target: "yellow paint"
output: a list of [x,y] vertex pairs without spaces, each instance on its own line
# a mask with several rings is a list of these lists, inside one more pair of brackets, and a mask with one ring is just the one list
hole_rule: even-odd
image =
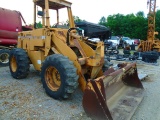
[[[68,30],[67,29],[57,28],[50,28],[50,22],[49,9],[55,7],[58,14],[58,9],[65,7],[67,8],[70,27],[70,28],[74,28],[75,27],[74,20],[72,14],[71,7],[71,3],[64,0],[45,0],[42,2],[37,2],[40,0],[33,0],[34,4],[34,23],[36,20],[36,4],[45,7],[41,9],[44,11],[46,15],[45,18],[43,15],[42,18],[43,28],[35,28],[31,31],[24,31],[19,33],[18,42],[18,48],[22,48],[26,50],[31,61],[35,69],[40,71],[41,69],[42,63],[45,59],[48,56],[54,54],[61,54],[68,57],[74,64],[75,68],[77,68],[77,73],[79,76],[79,84],[83,92],[85,90],[87,81],[83,75],[87,73],[90,77],[91,78],[98,78],[96,77],[102,75],[102,67],[104,63],[104,47],[103,42],[96,43],[92,43],[85,38],[82,38],[84,37],[78,35],[76,30],[74,30],[70,31],[69,36],[69,45],[66,43],[67,39],[67,34]],[[50,6],[51,3],[56,3],[62,5],[59,8],[53,4]],[[88,44],[91,44],[95,46],[97,50],[93,50],[93,48]],[[81,63],[77,60],[80,59],[84,61],[81,67]],[[59,21],[58,17],[59,17],[57,14],[57,21]],[[81,54],[79,57],[79,52]],[[75,49],[77,50],[73,49],[73,48],[77,48]],[[78,54],[77,51],[75,51],[78,50]]]

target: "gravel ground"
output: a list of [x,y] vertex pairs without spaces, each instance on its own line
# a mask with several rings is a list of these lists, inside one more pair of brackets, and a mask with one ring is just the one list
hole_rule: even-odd
[[26,79],[18,80],[12,78],[8,67],[4,67],[0,68],[0,116],[0,120],[68,120],[72,119],[79,120],[83,119],[84,117],[87,118],[82,107],[82,102],[81,104],[82,98],[82,92],[78,89],[74,94],[71,99],[63,101],[59,101],[51,98],[47,96],[42,86],[39,74],[35,71],[33,67],[31,67],[29,76]]
[[[82,104],[82,97],[83,93],[78,88],[77,90],[73,95],[71,99],[63,101],[59,101],[51,98],[47,96],[42,86],[38,72],[35,71],[33,67],[30,68],[30,72],[29,76],[25,79],[19,80],[13,79],[10,74],[9,69],[8,67],[1,67],[0,70],[0,120],[72,120],[91,120],[86,115],[83,109]],[[132,120],[160,120],[160,113],[159,115],[160,107],[160,102],[158,102],[160,99],[160,67],[157,65],[150,64],[146,64],[142,62],[137,62],[137,66],[138,70],[139,73],[148,74],[148,77],[143,81],[142,82],[145,90],[144,93],[144,98],[132,118]],[[116,61],[112,61],[115,65]],[[158,60],[158,63],[160,63],[160,60]]]
[[[140,73],[143,73],[148,74],[148,78],[146,80],[142,81],[142,83],[144,87],[145,91],[144,92],[144,98],[140,105],[136,111],[132,118],[132,120],[160,120],[160,112],[159,114],[160,108],[160,102],[158,102],[160,99],[160,66],[158,65],[142,64],[138,64],[138,69]],[[160,64],[160,58],[158,61],[158,64]]]

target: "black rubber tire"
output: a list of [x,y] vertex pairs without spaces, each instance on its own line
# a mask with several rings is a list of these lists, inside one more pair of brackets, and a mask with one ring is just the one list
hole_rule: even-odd
[[[73,62],[68,59],[68,57],[66,57],[60,54],[53,54],[55,55],[48,56],[43,63],[41,70],[41,78],[43,86],[47,94],[51,97],[55,99],[68,99],[76,89],[78,86],[78,80],[79,76],[77,74],[77,70],[74,65]],[[47,82],[47,78],[45,77],[47,73],[47,71],[50,67],[54,67],[58,72],[60,76],[60,79],[61,83],[58,88],[57,90],[53,90],[48,84]]]
[[114,50],[113,53],[115,54],[119,54],[119,50],[117,49],[118,50]]
[[104,60],[107,59],[110,63],[111,60],[109,56],[104,56]]
[[[20,48],[17,48],[13,49],[10,51],[9,64],[10,71],[13,78],[18,79],[26,78],[28,76],[29,72],[30,64],[28,56],[25,50]],[[13,64],[13,60],[14,58],[15,62]],[[13,66],[15,65],[16,67]]]
[[139,56],[139,52],[135,52],[132,54],[136,56],[137,59]]
[[130,55],[129,58],[130,62],[131,61],[137,60],[137,57],[134,55]]
[[123,50],[124,55],[125,54],[129,54],[130,56],[130,50]]
[[116,56],[116,59],[119,60],[123,60],[124,56],[120,54]]
[[3,66],[8,66],[9,64],[9,60],[10,50],[8,49],[4,49],[0,50],[0,66],[5,67]]
[[149,52],[144,52],[142,55],[142,61],[150,63],[157,63],[157,59],[159,58],[158,52],[152,51],[147,51]]

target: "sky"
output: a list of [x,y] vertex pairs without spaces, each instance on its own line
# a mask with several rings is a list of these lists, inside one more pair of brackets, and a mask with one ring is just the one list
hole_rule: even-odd
[[[72,2],[72,13],[74,16],[78,16],[80,19],[85,20],[89,22],[96,23],[98,23],[101,17],[103,16],[107,18],[108,15],[118,14],[118,13],[126,15],[127,14],[131,14],[131,13],[135,14],[140,11],[143,11],[147,16],[147,14],[149,10],[147,8],[147,0],[67,0],[71,2]],[[0,0],[0,7],[12,10],[15,10],[20,11],[24,18],[27,24],[32,24],[33,22],[33,0]],[[67,19],[67,14],[63,9],[60,15],[60,20],[61,22],[65,22]],[[160,9],[160,8],[158,5],[160,5],[160,0],[157,0],[157,5],[157,9]],[[57,23],[52,20],[51,24]],[[56,13],[52,12],[52,16],[53,15]],[[56,20],[56,17],[54,17],[51,19],[55,18]]]

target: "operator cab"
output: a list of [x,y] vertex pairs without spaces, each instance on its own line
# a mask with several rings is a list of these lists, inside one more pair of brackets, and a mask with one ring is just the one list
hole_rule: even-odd
[[[49,13],[51,9],[52,10],[56,11],[56,15],[57,13],[56,17],[57,21],[56,19],[56,24],[52,25],[55,27],[60,27],[60,25],[63,29],[63,23],[59,21],[59,10],[65,8],[67,8],[69,24],[71,28],[74,27],[75,27],[73,18],[71,10],[71,4],[73,4],[69,2],[64,0],[33,0],[34,4],[34,27],[36,30],[36,17],[37,15],[41,17],[42,21],[42,26],[46,28],[50,28],[51,25],[50,22],[51,21],[50,18],[51,17]],[[41,11],[40,11],[37,9],[36,8],[37,6],[41,8],[43,10]]]

